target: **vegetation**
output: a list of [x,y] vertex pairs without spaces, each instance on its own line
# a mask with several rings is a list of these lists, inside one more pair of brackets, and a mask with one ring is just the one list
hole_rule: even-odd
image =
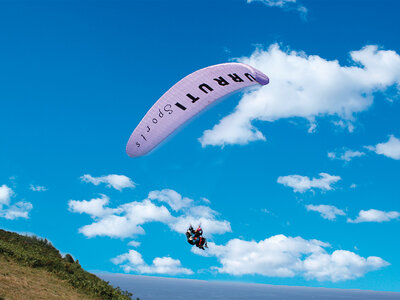
[[[86,299],[131,299],[132,294],[128,292],[123,291],[119,288],[112,287],[109,283],[86,271],[80,265],[77,259],[75,262],[73,258],[69,253],[63,257],[57,249],[46,239],[42,239],[35,236],[23,236],[16,233],[4,231],[0,229],[0,265],[7,263],[7,269],[1,268],[0,278],[5,277],[16,268],[26,268],[37,271],[39,277],[44,277],[43,272],[59,281],[81,294],[86,295]],[[69,299],[83,299],[79,297],[66,297]],[[0,299],[8,296],[0,294]],[[24,281],[24,278],[19,279]]]

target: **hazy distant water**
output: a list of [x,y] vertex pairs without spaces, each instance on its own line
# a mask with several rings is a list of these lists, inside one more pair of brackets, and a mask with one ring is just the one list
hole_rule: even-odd
[[400,293],[357,290],[330,289],[324,288],[297,287],[277,286],[262,284],[232,283],[226,282],[212,282],[200,280],[180,279],[120,274],[96,274],[101,278],[134,294],[134,300],[137,296],[142,300],[175,300],[198,299],[206,300],[210,299],[215,300],[267,300],[275,299],[284,300],[305,300],[312,299],[331,300],[335,299],[344,300],[400,300]]

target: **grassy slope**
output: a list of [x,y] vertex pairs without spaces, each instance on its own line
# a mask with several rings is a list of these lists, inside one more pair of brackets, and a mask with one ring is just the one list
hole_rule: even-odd
[[114,288],[107,283],[96,276],[83,270],[78,261],[75,262],[70,255],[62,257],[58,250],[51,245],[47,240],[40,239],[36,237],[24,236],[11,232],[0,230],[0,299],[44,299],[131,299],[129,293]]
[[78,292],[67,282],[60,279],[43,269],[33,268],[22,266],[10,260],[7,261],[3,256],[0,260],[0,298],[9,299],[90,299],[96,299],[94,298]]

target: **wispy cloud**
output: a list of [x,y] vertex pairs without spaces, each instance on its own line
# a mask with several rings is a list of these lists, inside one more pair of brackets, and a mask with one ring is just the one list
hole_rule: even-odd
[[352,160],[353,158],[360,157],[364,156],[365,154],[364,152],[351,150],[347,149],[349,150],[345,150],[333,152],[328,152],[328,156],[330,159],[334,159],[341,160],[348,162]]
[[378,154],[383,155],[396,160],[400,160],[400,139],[396,138],[394,135],[390,135],[388,141],[384,143],[378,143],[377,145],[373,146],[366,146],[366,148],[377,153]]
[[94,177],[89,174],[84,175],[79,178],[84,182],[92,183],[93,184],[97,186],[101,183],[105,183],[108,188],[112,187],[120,191],[125,188],[134,188],[136,185],[129,177],[122,175],[111,174],[106,176]]
[[47,191],[47,188],[44,186],[42,186],[30,184],[29,189],[36,192],[42,192]]
[[201,200],[205,202],[203,203],[209,204],[212,202],[208,199],[204,197],[201,197]]
[[129,245],[127,246],[138,247],[142,244],[140,242],[133,240],[129,242],[128,244]]
[[270,77],[271,83],[256,90],[247,91],[232,114],[225,117],[210,130],[204,131],[203,136],[199,139],[203,147],[209,145],[220,146],[236,144],[243,145],[253,141],[266,140],[264,134],[253,125],[253,121],[262,121],[273,122],[277,120],[297,117],[306,119],[312,126],[316,125],[317,118],[329,116],[352,131],[355,120],[355,114],[365,111],[372,105],[374,98],[373,94],[379,91],[383,92],[389,87],[400,83],[400,56],[394,51],[379,50],[377,46],[369,45],[360,50],[351,52],[350,56],[353,61],[353,66],[341,66],[337,60],[330,61],[316,55],[308,55],[303,52],[283,51],[277,44],[273,44],[266,50],[257,49],[251,56],[239,59],[240,62],[246,63],[262,71]]
[[278,177],[277,182],[286,186],[293,188],[294,192],[298,192],[302,193],[308,190],[315,189],[320,189],[324,191],[331,190],[333,189],[332,185],[338,181],[341,180],[341,176],[336,176],[325,173],[319,173],[320,178],[314,178],[310,179],[308,176],[294,175],[282,176]]
[[353,220],[349,218],[347,221],[350,223],[374,222],[387,222],[392,220],[397,219],[400,217],[400,212],[395,211],[391,211],[387,212],[379,210],[373,209],[369,209],[371,210],[361,210],[358,215],[356,219]]
[[260,241],[249,241],[238,239],[231,240],[224,245],[217,245],[213,243],[209,243],[209,248],[207,253],[196,252],[201,255],[214,256],[219,260],[221,266],[214,268],[220,273],[225,273],[233,275],[246,275],[246,274],[276,277],[287,277],[302,276],[308,279],[315,279],[319,281],[330,281],[335,282],[358,278],[363,276],[368,272],[382,268],[390,264],[380,257],[372,256],[365,258],[358,255],[356,253],[344,250],[336,250],[329,254],[325,249],[331,245],[318,240],[306,240],[300,237],[287,237],[284,235],[276,235]]
[[297,2],[297,0],[247,0],[247,3],[260,2],[270,7],[276,7],[281,8],[287,10],[295,10],[299,12],[301,17],[306,20],[307,13],[308,11],[306,7]]
[[170,275],[185,274],[193,274],[192,270],[182,267],[180,260],[169,257],[156,257],[153,261],[151,265],[146,264],[142,257],[140,253],[134,250],[129,250],[129,252],[118,256],[110,260],[115,264],[118,265],[127,273],[131,272],[135,272],[143,274],[166,274]]
[[324,219],[327,219],[332,221],[336,219],[336,216],[344,216],[346,215],[344,211],[335,207],[336,206],[328,205],[307,205],[305,206],[308,211],[314,211],[319,212]]

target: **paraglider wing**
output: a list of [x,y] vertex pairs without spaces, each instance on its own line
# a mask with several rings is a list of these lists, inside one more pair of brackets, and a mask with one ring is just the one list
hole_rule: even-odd
[[268,84],[269,80],[266,75],[250,66],[240,63],[226,63],[212,66],[199,70],[185,77],[168,90],[149,110],[133,132],[127,144],[126,151],[129,156],[134,157],[138,157],[147,153],[153,149],[180,126],[207,107],[220,98],[239,89],[255,85],[263,85]]

